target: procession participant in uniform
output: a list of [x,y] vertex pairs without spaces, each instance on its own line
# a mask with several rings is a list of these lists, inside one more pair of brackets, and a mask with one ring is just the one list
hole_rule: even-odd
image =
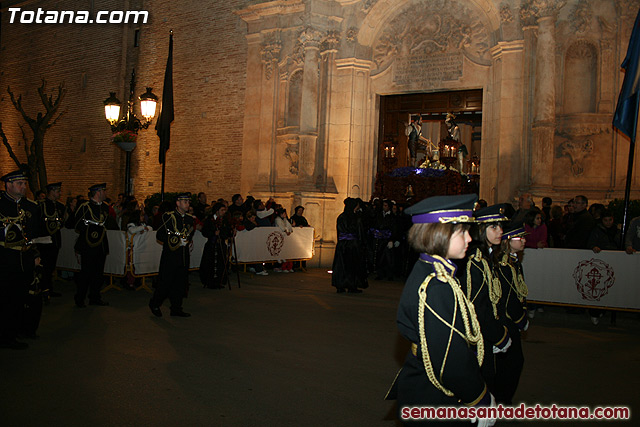
[[195,230],[194,225],[194,217],[188,213],[192,193],[187,192],[178,194],[175,203],[175,210],[163,214],[162,223],[157,232],[156,238],[163,246],[157,285],[149,304],[151,312],[158,317],[162,317],[161,307],[165,299],[169,298],[171,305],[170,316],[189,317],[191,313],[183,312],[182,303],[187,291],[190,260],[190,248]]
[[498,256],[498,267],[497,271],[501,286],[502,296],[498,305],[498,314],[502,323],[507,327],[512,343],[506,353],[500,353],[496,355],[496,374],[494,392],[497,403],[512,405],[512,400],[517,388],[522,371],[524,362],[521,339],[521,333],[528,329],[529,323],[527,319],[526,300],[528,290],[524,280],[521,260],[526,242],[524,237],[526,233],[522,223],[509,223],[504,230]]
[[[5,191],[0,196],[0,271],[2,275],[0,282],[0,348],[23,349],[29,345],[16,339],[24,324],[24,315],[25,305],[29,300],[29,291],[34,291],[30,287],[34,282],[34,272],[36,267],[40,262],[39,253],[31,240],[39,235],[39,213],[37,205],[33,202],[25,198],[27,186],[27,177],[23,171],[19,170],[5,175],[1,179],[5,184]],[[29,323],[37,328],[39,317],[38,313],[38,319],[32,319]],[[31,330],[27,335],[35,334],[35,330]],[[40,297],[40,310],[42,301]]]
[[394,258],[394,253],[393,249],[399,247],[398,225],[395,217],[392,213],[392,202],[385,199],[382,203],[382,207],[381,211],[377,212],[374,220],[373,227],[371,231],[374,238],[374,267],[377,273],[376,280],[385,280],[383,279],[393,280]]
[[74,298],[76,306],[80,308],[85,307],[85,298],[89,295],[89,305],[108,306],[107,302],[102,300],[100,293],[103,283],[104,268],[106,257],[109,252],[109,247],[107,235],[107,221],[115,221],[109,215],[109,208],[104,202],[106,195],[106,183],[91,185],[88,194],[89,200],[81,204],[77,209],[75,217],[75,230],[79,235],[74,246],[75,252],[80,255],[81,270],[77,282],[77,291]]
[[508,219],[503,215],[504,205],[493,205],[475,212],[476,223],[471,229],[473,240],[466,259],[466,265],[459,270],[459,279],[463,290],[469,301],[473,302],[481,328],[484,340],[488,347],[482,366],[483,376],[490,390],[493,391],[495,372],[494,353],[506,351],[511,343],[507,329],[502,323],[499,318],[497,307],[502,295],[499,280],[495,272],[495,258],[500,244],[503,231],[501,223]]
[[[457,266],[450,260],[463,258],[470,240],[468,221],[473,221],[472,211],[477,195],[472,195],[438,196],[426,199],[405,210],[411,216],[413,224],[408,234],[409,243],[420,255],[408,278],[400,299],[397,317],[398,331],[411,342],[411,349],[408,353],[387,398],[397,398],[401,419],[411,426],[416,420],[406,420],[407,407],[432,407],[465,405],[472,406],[494,406],[495,402],[482,377],[480,367],[485,350],[483,338],[473,304],[466,298],[455,276]],[[482,418],[479,425],[490,426],[496,421]],[[437,422],[438,426],[456,423],[450,419],[450,423]],[[469,425],[469,420],[463,420],[464,425]],[[429,423],[437,420],[422,420]]]
[[357,200],[353,198],[348,198],[344,200],[344,211],[338,217],[336,222],[338,242],[336,246],[332,268],[332,284],[336,289],[338,294],[346,291],[350,293],[360,293],[363,291],[357,288],[368,288],[366,261],[363,255],[365,232],[359,212],[359,204]]
[[227,210],[226,206],[221,203],[215,203],[211,210],[211,214],[205,218],[202,233],[208,240],[204,247],[199,272],[202,283],[204,287],[212,289],[222,289],[227,279],[229,263],[229,256],[227,243],[227,239],[231,237],[232,231],[225,217]]
[[39,204],[41,217],[44,221],[44,226],[47,233],[52,239],[52,243],[48,244],[41,244],[38,246],[41,256],[41,263],[43,267],[41,286],[44,298],[53,297],[60,297],[62,294],[53,290],[53,272],[55,271],[59,250],[61,246],[61,234],[60,230],[63,225],[63,221],[65,213],[65,206],[59,202],[62,182],[48,184],[46,187],[47,192],[45,200]]

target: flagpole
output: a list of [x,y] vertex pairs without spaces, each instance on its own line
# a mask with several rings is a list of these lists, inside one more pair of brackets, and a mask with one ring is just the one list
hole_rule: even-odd
[[161,188],[161,202],[165,201],[164,200],[164,196],[165,180],[165,167],[166,159],[165,162],[162,163],[162,169]]
[[161,192],[161,201],[164,201],[166,153],[170,145],[170,126],[174,119],[173,92],[173,65],[173,31],[170,29],[169,46],[169,50],[165,72],[163,88],[162,108],[160,116],[156,125],[156,130],[160,140],[159,153],[159,161],[162,165]]
[[628,230],[629,220],[628,215],[630,204],[630,193],[632,180],[634,160],[635,158],[635,138],[632,138],[630,143],[629,152],[629,156],[627,172],[625,192],[624,195],[624,210],[622,228],[622,233],[620,243],[620,249],[625,250],[625,240],[626,234]]

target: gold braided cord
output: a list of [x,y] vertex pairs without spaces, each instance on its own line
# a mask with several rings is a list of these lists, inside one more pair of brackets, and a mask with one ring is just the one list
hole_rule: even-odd
[[471,217],[467,215],[460,215],[462,216],[446,217],[439,217],[439,219],[438,219],[440,223],[463,222],[472,222],[472,217]]
[[[492,308],[495,318],[498,319],[497,305],[502,295],[501,287],[498,278],[494,278],[492,271],[488,263],[484,258],[480,249],[477,249],[475,254],[472,254],[468,263],[467,264],[467,298],[473,302],[483,288],[486,282],[488,289],[489,297],[492,304]],[[471,270],[472,265],[479,269],[482,273],[483,277],[483,281],[475,295],[472,298],[471,291],[472,287]]]
[[[104,222],[105,218],[103,211],[100,208],[100,217],[96,218],[91,209],[89,205],[91,201],[88,201],[83,203],[80,207],[86,207],[85,211],[89,211],[88,212],[91,217],[91,220],[99,223]],[[82,216],[81,220],[85,219],[86,214]]]
[[509,285],[515,292],[520,302],[524,302],[525,299],[528,295],[528,288],[524,280],[523,274],[516,270],[516,269],[509,259],[509,255],[505,254],[499,265],[509,266],[512,276],[512,280],[507,279],[502,273],[502,275],[505,279]]
[[[167,230],[167,234],[177,236],[181,239],[187,239],[191,231],[191,227],[187,227],[185,222],[183,226],[182,230],[178,230],[177,219],[175,215],[175,211],[171,211],[173,212],[168,213],[168,217],[166,221],[165,220],[161,226],[165,226]],[[172,244],[170,236],[167,242],[170,249],[173,251],[177,250],[180,246],[180,241],[176,242],[176,244]],[[170,220],[171,224],[171,231],[167,225]]]
[[[76,228],[80,222],[85,220],[88,212],[91,219],[90,220],[96,223],[104,223],[106,218],[101,208],[99,209],[100,213],[99,218],[96,218],[90,206],[91,200],[83,203],[79,206],[78,211],[82,210],[82,216],[78,218],[78,220],[76,223]],[[101,227],[100,236],[93,239],[93,240],[89,238],[89,227],[87,226],[84,231],[84,237],[86,242],[89,247],[96,247],[102,244],[103,239],[106,234],[106,228],[103,226]]]
[[25,218],[25,211],[22,209],[18,209],[18,216],[15,217],[7,216],[0,214],[0,222],[1,222],[6,225],[15,225],[22,222]]
[[54,200],[54,213],[50,215],[47,211],[46,202],[42,202],[42,210],[44,214],[44,215],[47,219],[54,220],[59,219],[58,212],[56,203]]
[[497,320],[499,318],[497,308],[497,306],[502,296],[502,289],[500,283],[499,278],[496,277],[491,279],[489,283],[489,295],[492,305],[494,316]]
[[[477,346],[477,355],[478,365],[481,366],[484,356],[484,343],[473,304],[466,298],[457,280],[439,263],[433,263],[435,271],[425,278],[418,291],[419,302],[418,309],[418,316],[420,343],[422,350],[422,358],[426,373],[431,383],[439,390],[449,397],[455,394],[444,387],[441,383],[454,332],[458,334],[469,343]],[[437,379],[429,354],[424,322],[425,306],[441,321],[451,329],[441,369]],[[451,322],[447,322],[426,303],[428,285],[434,277],[441,281],[449,284],[453,292],[454,304],[453,318]],[[460,312],[465,329],[464,333],[454,328],[458,311],[460,305]]]

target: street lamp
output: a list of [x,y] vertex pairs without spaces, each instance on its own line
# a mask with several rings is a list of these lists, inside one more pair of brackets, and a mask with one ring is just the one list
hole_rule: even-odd
[[155,114],[158,97],[152,93],[152,88],[147,87],[145,93],[139,96],[143,121],[138,118],[133,111],[134,103],[135,77],[135,68],[131,75],[129,99],[127,103],[127,109],[126,116],[120,120],[121,103],[116,97],[114,92],[110,92],[110,96],[103,102],[105,109],[105,116],[111,127],[112,135],[111,140],[117,145],[126,153],[125,176],[125,195],[131,195],[130,171],[131,153],[136,146],[136,141],[139,130],[148,128]]

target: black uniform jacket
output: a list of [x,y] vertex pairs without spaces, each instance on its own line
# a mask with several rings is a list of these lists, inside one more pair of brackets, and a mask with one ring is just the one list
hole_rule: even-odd
[[61,248],[61,234],[60,230],[63,226],[65,211],[65,207],[62,203],[48,199],[46,199],[39,204],[41,217],[44,222],[44,226],[47,235],[51,236],[53,242],[57,248]]
[[0,266],[4,274],[5,272],[33,270],[33,260],[39,256],[36,245],[30,244],[30,240],[42,235],[42,230],[39,210],[36,203],[26,198],[15,199],[3,191],[0,195]]
[[163,244],[163,249],[161,259],[161,264],[176,266],[189,266],[190,262],[190,243],[195,232],[194,225],[194,217],[187,213],[181,214],[177,211],[172,211],[163,214],[161,226],[157,229],[156,239]]
[[526,310],[526,295],[519,295],[517,284],[518,279],[524,282],[522,267],[522,263],[514,259],[512,265],[505,262],[501,262],[498,267],[498,274],[502,290],[502,297],[498,305],[498,312],[503,323],[509,327],[509,323],[514,323],[519,326],[525,322]]
[[75,251],[81,254],[84,253],[102,251],[103,254],[109,254],[109,249],[108,240],[106,232],[107,228],[107,223],[112,220],[109,216],[109,207],[104,203],[99,204],[90,199],[78,207],[75,217],[75,230],[79,235],[74,247]]
[[[467,258],[466,265],[459,272],[459,280],[463,291],[474,305],[483,336],[488,350],[485,355],[491,354],[491,345],[501,346],[508,337],[507,329],[504,326],[495,316],[489,290],[491,280],[496,276],[493,268],[491,259],[486,259],[479,248]],[[484,257],[486,265],[482,262]]]
[[[446,405],[456,406],[460,404],[474,405],[484,398],[488,392],[482,377],[476,354],[476,347],[457,333],[435,316],[427,307],[424,311],[424,325],[428,351],[436,378],[446,389],[454,393],[452,397],[446,395],[432,384],[426,373],[422,358],[422,350],[420,346],[419,315],[419,289],[426,277],[435,271],[433,262],[440,262],[451,275],[455,275],[455,266],[442,258],[438,258],[430,262],[420,259],[415,265],[406,282],[400,301],[397,316],[397,323],[399,331],[405,338],[418,346],[407,354],[402,370],[397,377],[397,398],[399,407],[419,405],[439,406]],[[465,329],[460,311],[461,307],[454,307],[454,294],[451,285],[434,277],[426,287],[426,303],[431,309],[445,320],[452,323],[455,315],[455,328],[464,333]],[[440,374],[444,362],[444,371]],[[448,346],[450,338],[452,343]]]

